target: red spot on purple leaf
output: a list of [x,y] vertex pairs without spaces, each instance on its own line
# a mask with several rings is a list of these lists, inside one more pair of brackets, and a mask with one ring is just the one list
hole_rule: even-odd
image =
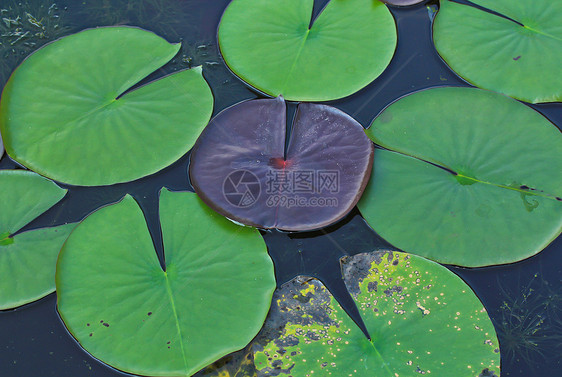
[[194,146],[191,157],[190,176],[195,190],[204,202],[220,214],[246,225],[267,229],[274,228],[291,231],[317,229],[331,224],[342,218],[355,206],[369,179],[374,149],[360,124],[344,112],[326,105],[303,103],[299,104],[295,114],[286,150],[287,134],[286,104],[282,97],[272,99],[261,99],[242,102],[222,111],[207,126]]

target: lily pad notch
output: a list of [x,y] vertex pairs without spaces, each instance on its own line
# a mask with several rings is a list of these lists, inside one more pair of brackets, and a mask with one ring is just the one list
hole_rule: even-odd
[[181,45],[169,43],[153,33],[133,27],[102,27],[87,30],[62,38],[40,48],[27,58],[14,72],[3,90],[0,106],[0,127],[7,152],[13,159],[32,170],[57,181],[75,185],[90,186],[107,185],[134,180],[156,172],[176,161],[188,151],[210,118],[213,107],[213,95],[203,76],[201,67],[179,71],[137,88],[130,90],[136,84],[172,59],[179,51]]
[[[166,272],[161,268],[141,209],[132,197],[126,195],[120,203],[105,207],[88,216],[75,230],[62,249],[57,266],[58,311],[69,331],[90,354],[118,369],[129,373],[154,376],[189,376],[227,354],[245,347],[260,329],[268,311],[275,286],[273,266],[264,242],[257,230],[238,226],[214,213],[191,192],[173,192],[163,189],[160,196],[160,215],[166,258]],[[148,344],[142,339],[152,339]]]

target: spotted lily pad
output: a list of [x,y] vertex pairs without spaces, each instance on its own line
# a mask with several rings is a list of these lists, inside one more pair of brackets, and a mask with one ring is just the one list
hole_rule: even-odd
[[155,172],[174,162],[191,148],[200,131],[207,123],[212,112],[213,100],[211,92],[201,73],[201,68],[181,71],[132,90],[133,86],[174,57],[180,48],[180,44],[171,44],[150,32],[130,27],[106,27],[83,31],[56,41],[36,51],[17,68],[4,88],[0,104],[0,128],[8,154],[18,162],[43,175],[58,181],[78,185],[104,185],[133,180]]
[[250,345],[244,349],[226,356],[198,372],[194,377],[257,377],[257,376],[254,364],[253,352]]
[[485,371],[491,375],[493,371],[499,375],[500,357],[497,338],[492,324],[481,302],[463,281],[444,267],[420,257],[403,253],[369,253],[350,257],[344,267],[344,275],[371,336],[370,341],[346,314],[322,284],[316,280],[294,286],[290,292],[278,293],[274,296],[272,312],[256,341],[255,361],[259,376],[352,376],[363,377],[382,376],[389,377],[425,374],[440,376],[474,377]]
[[336,99],[355,93],[378,77],[388,65],[394,53],[397,39],[396,28],[392,15],[382,2],[370,0],[334,0],[329,2],[317,18],[311,22],[314,0],[233,0],[223,14],[218,33],[220,49],[230,69],[243,80],[258,89],[272,96],[282,95],[289,100],[308,101],[323,101]]
[[205,129],[196,143],[191,156],[190,177],[195,190],[206,203],[221,214],[240,223],[261,228],[276,228],[286,230],[306,230],[319,228],[330,224],[345,216],[356,204],[369,178],[372,162],[373,147],[362,126],[342,111],[325,105],[302,103],[298,106],[287,149],[285,153],[286,126],[286,106],[282,97],[277,98],[247,101],[228,108],[216,116]]
[[69,233],[74,229],[75,224],[70,224],[49,228],[37,229],[14,234],[64,197],[66,191],[48,180],[34,173],[21,170],[0,170],[0,277],[0,310],[12,308],[34,301],[47,295],[55,290],[55,267],[58,254]]
[[562,232],[562,136],[559,129],[537,112],[517,101],[499,94],[472,88],[438,88],[415,93],[397,101],[382,112],[373,122],[367,133],[375,142],[389,150],[375,150],[374,174],[358,206],[362,214],[375,231],[396,247],[444,263],[466,266],[481,266],[514,262],[538,253]]
[[173,193],[163,189],[160,199],[160,214],[166,259],[166,272],[161,268],[141,210],[132,197],[126,196],[120,203],[100,209],[84,220],[71,235],[62,250],[57,265],[58,310],[68,329],[84,348],[95,357],[121,370],[135,374],[155,376],[189,376],[228,353],[245,347],[261,328],[269,307],[275,284],[273,267],[262,238],[256,230],[237,226],[210,210],[192,193]]
[[562,101],[562,76],[559,71],[562,57],[562,2],[549,0],[472,0],[473,5],[461,4],[447,0],[440,0],[440,9],[434,23],[434,42],[439,53],[451,68],[467,81],[479,87],[500,92],[518,99],[532,103]]

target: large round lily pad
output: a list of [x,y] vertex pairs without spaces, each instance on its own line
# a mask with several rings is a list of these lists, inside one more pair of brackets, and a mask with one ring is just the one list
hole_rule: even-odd
[[376,150],[373,176],[358,206],[368,223],[385,239],[402,250],[417,253],[438,262],[466,266],[481,266],[514,262],[536,254],[561,233],[562,226],[562,136],[559,129],[534,110],[508,97],[483,90],[468,88],[438,88],[415,93],[392,104],[375,119],[367,132],[374,142],[390,150]]
[[274,295],[272,314],[256,341],[255,361],[259,376],[352,376],[363,377],[382,376],[386,377],[427,375],[467,377],[499,375],[500,357],[497,338],[492,324],[480,301],[464,282],[444,267],[419,257],[403,253],[372,253],[353,256],[344,267],[346,283],[351,291],[371,337],[367,339],[320,282],[313,280],[303,285],[296,285],[294,290]]
[[0,128],[8,154],[18,162],[41,174],[59,181],[79,185],[103,185],[133,180],[155,172],[174,162],[191,148],[200,131],[207,123],[212,112],[213,100],[211,92],[201,73],[201,68],[181,71],[130,91],[131,87],[174,57],[180,48],[180,44],[171,44],[150,32],[130,27],[107,27],[88,30],[60,39],[36,51],[15,70],[3,91],[0,106]]
[[275,284],[273,267],[262,238],[256,230],[237,226],[210,210],[192,193],[172,193],[163,189],[160,199],[160,214],[166,259],[166,272],[161,269],[143,214],[133,198],[126,196],[120,203],[98,210],[83,221],[69,238],[61,252],[57,266],[58,310],[69,330],[85,349],[95,357],[119,369],[130,373],[154,376],[190,376],[202,368],[230,352],[243,348],[259,331],[267,314]]
[[66,191],[48,180],[34,173],[21,170],[0,170],[0,310],[12,308],[34,301],[47,295],[55,290],[55,268],[57,257],[62,245],[76,224],[69,224],[50,228],[36,229],[11,236],[63,198]]
[[382,2],[370,0],[331,0],[310,27],[314,0],[233,0],[223,14],[218,33],[220,49],[230,69],[243,80],[258,89],[272,96],[282,95],[289,100],[308,101],[323,101],[336,99],[355,93],[378,77],[388,65],[394,53],[397,39],[396,28],[392,15]]
[[342,218],[355,206],[368,181],[372,163],[373,146],[359,123],[338,109],[323,105],[302,103],[298,106],[285,154],[286,124],[286,106],[282,97],[278,98],[246,101],[229,108],[217,115],[205,129],[196,143],[191,156],[190,177],[195,190],[206,203],[218,212],[243,224],[263,228],[275,228],[292,231],[316,229],[330,224]]
[[472,3],[487,9],[479,8],[446,0],[441,0],[439,12],[435,19],[433,31],[435,45],[439,53],[451,68],[467,81],[479,87],[500,92],[518,99],[533,103],[562,101],[562,76],[559,71],[562,58],[562,2],[549,0],[472,0]]

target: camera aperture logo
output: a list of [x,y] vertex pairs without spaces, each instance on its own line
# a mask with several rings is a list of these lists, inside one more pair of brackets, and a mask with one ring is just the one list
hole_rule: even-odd
[[269,169],[265,175],[265,182],[261,182],[255,174],[247,170],[235,170],[226,177],[223,184],[223,193],[228,202],[237,208],[247,208],[253,206],[258,200],[263,190],[267,195],[264,200],[267,207],[338,207],[338,198],[334,195],[340,191],[340,175],[338,170],[299,170],[289,171],[282,169]]
[[250,207],[256,203],[260,196],[261,192],[261,186],[258,177],[248,170],[235,170],[226,177],[223,183],[223,193],[226,200],[235,207],[242,208]]

